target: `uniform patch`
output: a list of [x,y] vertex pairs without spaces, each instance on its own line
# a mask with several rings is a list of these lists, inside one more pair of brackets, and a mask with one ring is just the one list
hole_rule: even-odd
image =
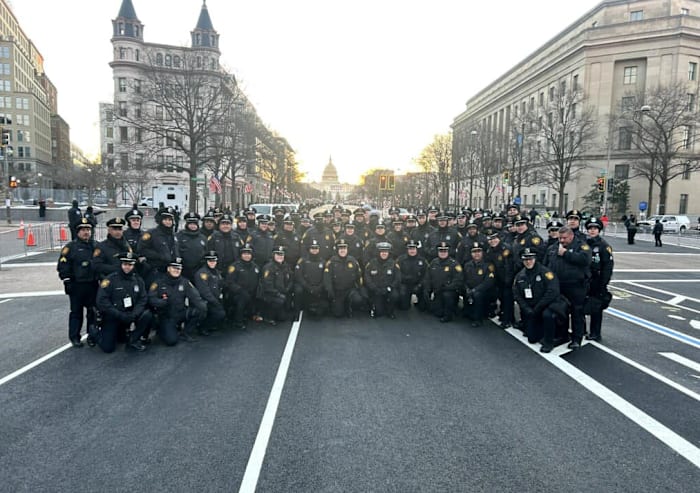
[[200,278],[205,281],[208,279],[208,274],[204,272],[203,272],[201,273],[200,274]]
[[228,273],[230,274],[236,271],[235,266],[231,265],[228,269]]
[[546,271],[544,275],[546,279],[550,281],[554,279],[554,274],[550,271]]
[[142,240],[146,241],[150,240],[151,236],[149,232],[145,232],[141,237]]
[[93,257],[98,257],[100,255],[101,251],[99,248],[95,248],[95,250],[93,252]]
[[584,243],[581,247],[581,250],[585,251],[589,251],[590,249],[589,245]]
[[65,246],[61,251],[61,255],[65,256],[68,252],[69,254],[69,247]]
[[458,265],[455,266],[455,271],[458,272],[462,272],[462,266],[458,264]]
[[268,270],[264,271],[264,273],[263,277],[265,278],[269,277],[270,271],[266,271]]
[[154,282],[150,285],[150,291],[154,291],[157,290],[158,286],[158,284]]
[[540,244],[541,243],[541,239],[538,237],[533,237],[531,241],[532,244],[536,246]]
[[489,272],[494,272],[495,270],[495,266],[494,268],[493,264],[489,264],[488,267]]
[[481,276],[482,274],[483,276],[484,271],[483,273],[483,269],[478,269],[477,271],[477,275]]
[[444,272],[449,272],[450,269],[449,266],[445,266],[444,268]]
[[67,261],[66,257],[61,257],[59,261],[59,262],[63,263],[67,262]]
[[101,281],[100,286],[101,288],[105,288],[109,286],[110,285],[110,281],[107,279],[105,279]]
[[503,251],[503,257],[507,257],[510,256],[510,251],[506,249],[506,250]]
[[606,249],[608,253],[612,255],[612,248],[609,246],[608,245]]
[[354,264],[352,262],[348,262],[347,266],[349,269],[353,269],[354,268]]

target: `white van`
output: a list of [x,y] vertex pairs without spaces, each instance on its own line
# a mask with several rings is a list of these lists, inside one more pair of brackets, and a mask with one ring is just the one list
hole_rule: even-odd
[[644,220],[638,221],[638,226],[644,231],[651,231],[658,218],[663,226],[664,233],[685,233],[690,228],[691,222],[688,216],[684,215],[654,215]]
[[250,204],[249,207],[256,209],[256,219],[263,215],[273,216],[272,210],[279,206],[284,207],[288,213],[295,212],[298,208],[298,204],[270,203],[258,203],[256,204]]

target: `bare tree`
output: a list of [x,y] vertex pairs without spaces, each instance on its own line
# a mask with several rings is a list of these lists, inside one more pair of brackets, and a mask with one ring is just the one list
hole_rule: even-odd
[[622,115],[633,130],[632,144],[645,158],[634,162],[632,166],[633,176],[645,178],[649,184],[648,201],[651,210],[653,183],[659,186],[658,214],[665,214],[668,197],[668,185],[674,179],[700,169],[700,160],[697,152],[694,148],[695,141],[694,132],[698,122],[695,105],[696,90],[681,81],[668,85],[662,85],[650,88],[647,92],[626,96]]
[[501,143],[498,134],[484,125],[480,125],[476,127],[475,142],[475,166],[473,175],[483,193],[483,204],[476,204],[472,197],[472,176],[470,176],[470,195],[469,202],[470,206],[481,207],[487,208],[491,206],[491,199],[500,178],[499,168],[500,164],[499,156],[501,153]]
[[435,190],[437,190],[440,204],[447,207],[449,200],[450,180],[453,175],[452,150],[452,133],[435,135],[432,143],[427,146],[422,150],[417,162],[425,172],[429,174]]
[[586,106],[586,100],[582,92],[577,88],[567,91],[563,83],[545,107],[539,109],[531,108],[526,117],[527,125],[537,129],[536,155],[537,164],[534,170],[536,174],[536,182],[548,185],[558,193],[558,209],[563,212],[566,186],[576,179],[581,172],[588,164],[581,158],[595,135],[596,122],[593,108]]

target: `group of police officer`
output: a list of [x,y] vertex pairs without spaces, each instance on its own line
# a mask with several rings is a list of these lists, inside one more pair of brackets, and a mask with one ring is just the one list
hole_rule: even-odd
[[[502,328],[518,325],[533,343],[541,340],[544,353],[568,336],[569,318],[572,330],[570,348],[578,349],[585,332],[585,313],[591,316],[588,337],[599,341],[603,312],[611,298],[607,289],[613,267],[612,250],[602,237],[603,223],[594,217],[585,222],[588,238],[580,229],[581,214],[576,209],[566,214],[567,226],[555,220],[547,225],[549,240],[542,239],[515,203],[503,213],[466,209],[450,213],[434,207],[416,210],[402,218],[398,208],[390,208],[386,219],[361,207],[351,211],[339,205],[311,217],[303,210],[289,212],[278,206],[269,217],[247,208],[236,217],[213,208],[203,218],[193,211],[184,215],[185,227],[176,233],[173,228],[175,210],[163,207],[156,212],[156,228],[141,231],[142,213],[137,207],[107,222],[108,238],[96,244],[92,239],[93,224],[85,219],[76,225],[76,238],[62,248],[57,268],[70,299],[69,338],[74,347],[82,347],[80,333],[85,312],[89,345],[97,345],[106,352],[114,351],[119,341],[129,349],[144,351],[154,328],[165,345],[194,340],[195,331],[204,336],[227,325],[244,329],[248,320],[273,324],[294,317],[300,309],[314,318],[330,313],[336,317],[351,317],[358,313],[395,318],[397,310],[408,310],[413,305],[449,323],[460,313],[478,327],[486,318],[498,315]],[[516,325],[514,305],[519,306],[520,320]]]

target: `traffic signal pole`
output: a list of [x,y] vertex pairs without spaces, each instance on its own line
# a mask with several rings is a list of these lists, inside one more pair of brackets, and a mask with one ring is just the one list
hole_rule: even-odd
[[2,138],[1,146],[3,154],[4,185],[6,190],[5,197],[6,215],[7,225],[11,224],[11,200],[12,198],[10,185],[9,164],[8,160],[9,134],[9,130],[0,127],[0,134]]

